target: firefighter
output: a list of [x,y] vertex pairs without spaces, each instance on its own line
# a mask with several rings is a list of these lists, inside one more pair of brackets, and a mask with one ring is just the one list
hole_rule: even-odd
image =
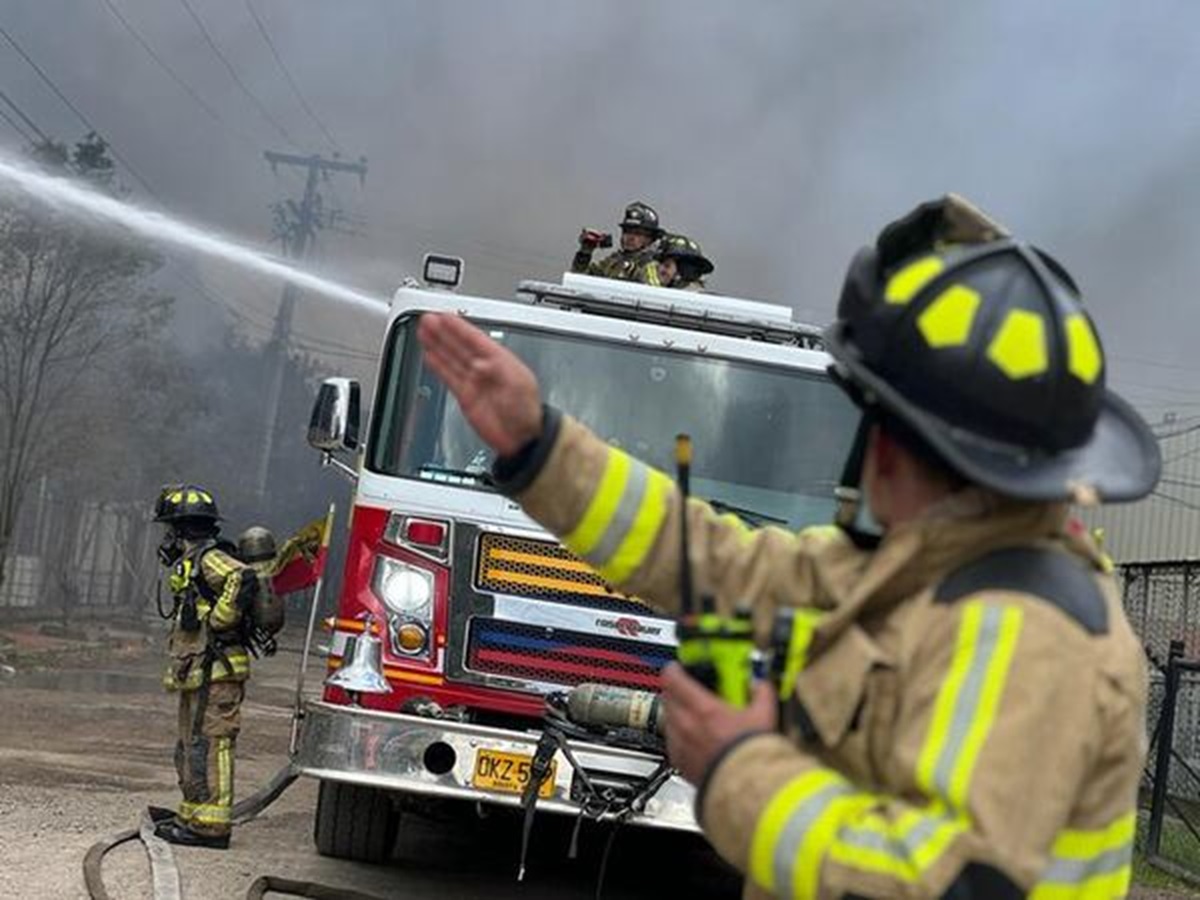
[[[1136,412],[1106,388],[1104,352],[1079,297],[1054,262],[957,197],[924,204],[888,227],[852,260],[828,339],[834,377],[864,413],[846,468],[844,498],[866,496],[862,511],[847,501],[837,529],[753,531],[695,499],[687,505],[694,582],[723,615],[752,600],[756,641],[765,646],[782,607],[795,607],[782,723],[773,689],[760,683],[746,709],[733,708],[673,664],[664,674],[668,751],[679,772],[697,785],[697,818],[717,850],[746,875],[746,896],[843,897],[1120,897],[1129,885],[1138,786],[1144,754],[1147,680],[1142,649],[1122,610],[1119,592],[1087,532],[1068,527],[1068,504],[1135,499],[1152,491],[1162,465],[1156,442]],[[535,376],[517,358],[459,318],[428,315],[419,327],[427,356],[481,436],[497,450],[497,484],[620,590],[678,610],[680,503],[670,479],[602,441],[575,420],[541,404]]]
[[588,229],[582,231],[579,238],[579,248],[572,260],[570,271],[620,280],[638,280],[642,267],[653,261],[657,242],[663,233],[657,212],[650,206],[640,201],[627,205],[621,224],[620,249],[596,263],[591,260],[595,250],[602,246],[606,237],[611,243],[611,238],[604,233]]
[[157,834],[171,843],[219,849],[228,849],[230,839],[235,744],[240,726],[240,712],[249,671],[249,652],[242,628],[245,614],[257,595],[258,580],[253,569],[236,559],[236,548],[219,539],[219,512],[211,493],[195,484],[164,488],[156,504],[153,519],[167,527],[159,552],[174,602],[169,643],[170,663],[164,679],[165,687],[179,696],[178,727],[175,761],[182,798],[174,818],[158,823]]
[[684,235],[667,234],[659,242],[654,261],[646,264],[640,271],[639,280],[647,284],[700,292],[705,289],[703,278],[714,270],[714,265],[704,254],[698,242]]

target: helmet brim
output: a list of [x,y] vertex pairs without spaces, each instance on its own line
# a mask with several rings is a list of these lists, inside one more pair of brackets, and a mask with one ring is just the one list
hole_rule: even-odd
[[152,520],[154,523],[170,524],[183,519],[203,519],[214,522],[221,522],[225,521],[224,517],[218,514],[212,515],[189,513],[177,513],[173,514],[155,515]]
[[865,396],[912,428],[949,466],[970,481],[1007,496],[1034,501],[1115,502],[1138,500],[1151,492],[1160,477],[1162,464],[1159,444],[1147,425],[1129,404],[1110,390],[1105,390],[1093,434],[1085,444],[1055,454],[1031,453],[1027,448],[969,433],[920,409],[868,368],[844,339],[840,322],[825,331],[825,344],[840,371],[841,380],[850,382],[852,399],[861,405]]

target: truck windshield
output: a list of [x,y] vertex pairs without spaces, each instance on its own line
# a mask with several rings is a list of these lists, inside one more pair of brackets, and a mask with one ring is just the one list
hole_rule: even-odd
[[[695,495],[713,501],[718,511],[737,514],[753,525],[780,524],[792,529],[830,521],[834,511],[834,490],[856,426],[857,413],[841,392],[821,374],[769,365],[689,354],[503,324],[476,323],[519,356],[537,373],[545,401],[578,419],[611,444],[668,473],[673,473],[674,436],[682,432],[692,435],[694,446],[692,489]],[[381,474],[439,482],[472,489],[491,490],[488,474],[494,457],[466,422],[452,396],[427,366],[415,337],[415,319],[399,320],[390,338],[374,414],[366,465]]]

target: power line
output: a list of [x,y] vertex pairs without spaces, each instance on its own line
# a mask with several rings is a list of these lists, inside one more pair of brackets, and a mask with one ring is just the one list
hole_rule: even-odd
[[22,128],[3,108],[0,108],[0,119],[3,119],[22,139],[31,144],[35,143],[34,139],[26,132]]
[[340,151],[341,147],[333,135],[309,104],[282,58],[263,21],[253,7],[251,0],[244,0],[247,9],[269,49],[275,61],[301,106],[325,136],[333,148]]
[[0,90],[0,99],[12,109],[12,110],[39,139],[44,143],[51,143],[50,139],[46,134],[4,91]]
[[[331,357],[349,358],[372,362],[377,359],[377,355],[364,349],[311,335],[293,332],[293,340],[289,341],[290,346]],[[238,321],[264,332],[272,332],[275,325],[257,320],[240,310],[208,288],[199,277],[184,269],[177,269],[173,272],[179,280],[194,289],[205,299]]]
[[213,120],[229,130],[247,144],[253,146],[253,142],[246,134],[231,126],[229,122],[163,58],[115,5],[111,0],[101,0],[124,29],[142,48],[151,59]]
[[209,31],[191,4],[188,0],[179,0],[196,25],[213,53],[222,62],[232,79],[245,96],[249,99],[266,121],[272,125],[289,144],[297,146],[295,141],[281,123],[273,116],[269,110],[247,86],[243,81],[230,61],[220,49]]
[[[90,131],[101,138],[101,132],[59,88],[40,66],[36,63],[4,27],[0,24],[0,33],[51,90],[75,115]],[[149,184],[119,152],[113,144],[106,140],[105,142],[114,159],[121,163],[124,167],[154,199],[160,200],[159,196]]]

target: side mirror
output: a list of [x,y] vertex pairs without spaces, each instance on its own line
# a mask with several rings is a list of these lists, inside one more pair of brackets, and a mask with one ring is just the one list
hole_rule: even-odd
[[307,437],[310,446],[325,453],[331,453],[343,450],[354,451],[358,448],[360,416],[360,387],[356,380],[344,378],[329,378],[322,381],[312,412]]

